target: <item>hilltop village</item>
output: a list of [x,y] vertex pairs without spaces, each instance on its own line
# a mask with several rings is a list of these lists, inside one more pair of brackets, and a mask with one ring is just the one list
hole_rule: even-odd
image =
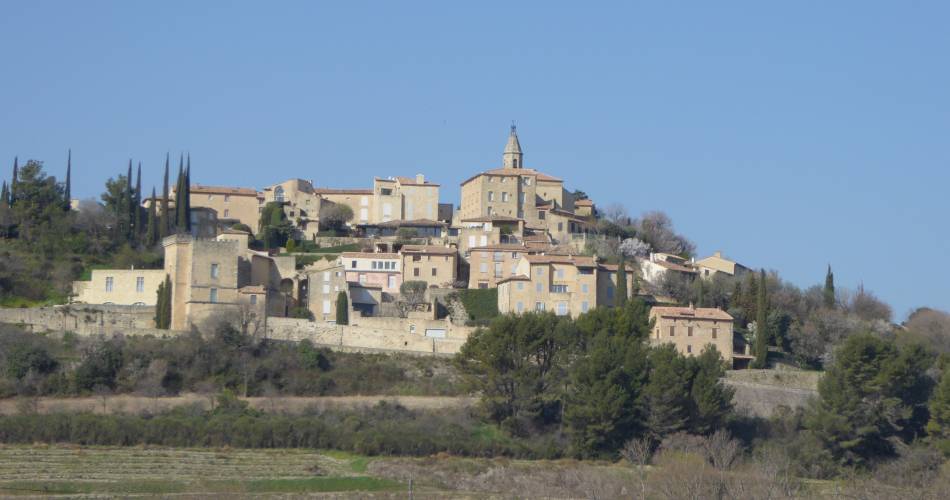
[[156,324],[174,330],[189,330],[212,318],[239,320],[291,317],[329,325],[353,323],[356,318],[417,318],[427,326],[418,330],[411,324],[405,333],[438,340],[454,329],[450,325],[473,325],[479,319],[457,299],[459,290],[496,313],[551,312],[572,317],[637,296],[653,305],[654,343],[673,343],[682,354],[693,355],[712,343],[732,366],[745,366],[752,358],[745,338],[734,334],[734,318],[723,310],[683,303],[664,293],[664,283],[674,281],[687,286],[697,280],[713,281],[718,276],[737,277],[750,270],[718,253],[702,259],[653,251],[644,244],[632,250],[620,248],[622,236],[603,232],[604,213],[581,191],[569,191],[564,180],[528,166],[516,129],[512,126],[498,166],[476,173],[461,183],[460,205],[439,202],[442,186],[424,175],[375,177],[361,187],[321,187],[308,180],[292,179],[258,189],[240,186],[177,185],[163,201],[156,196],[141,200],[142,208],[158,212],[175,210],[182,190],[187,190],[188,230],[163,238],[164,269],[94,269],[86,280],[73,282],[72,304],[157,307]]

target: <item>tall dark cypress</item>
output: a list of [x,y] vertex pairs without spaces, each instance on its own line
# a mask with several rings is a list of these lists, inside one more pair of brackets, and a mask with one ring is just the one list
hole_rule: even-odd
[[[166,158],[164,174],[163,189],[163,194],[161,202],[161,209],[159,225],[159,234],[161,238],[163,238],[171,234],[171,222],[169,214],[169,154],[166,152]],[[153,196],[152,204],[157,203]]]
[[2,191],[0,191],[0,204],[5,205],[3,206],[8,206],[9,202],[9,190],[6,181],[3,181],[2,186]]
[[760,278],[757,291],[756,328],[754,343],[754,349],[755,359],[753,363],[753,368],[767,368],[767,364],[769,337],[769,333],[767,329],[767,311],[768,307],[767,292],[767,281],[764,270],[760,271]]
[[126,189],[124,202],[125,216],[127,220],[126,233],[128,242],[134,242],[135,227],[134,229],[134,193],[132,185],[132,159],[130,159],[128,165],[126,180]]
[[18,170],[18,157],[15,157],[11,182],[10,189],[10,194],[9,205],[12,206],[15,204],[17,196]]
[[185,171],[185,175],[184,190],[186,195],[184,200],[185,206],[185,214],[187,231],[190,232],[191,228],[190,211],[191,213],[190,192],[191,183],[190,178],[190,152],[187,157],[187,163]]
[[141,161],[138,164],[135,190],[133,196],[134,231],[138,241],[143,237],[145,227],[142,219],[142,215],[141,203],[142,199],[141,192]]
[[617,307],[621,307],[627,302],[628,296],[627,288],[626,267],[623,254],[621,251],[617,272],[616,297],[615,304]]
[[68,152],[67,169],[65,182],[64,189],[64,210],[68,212],[71,208],[71,149],[69,149]]
[[147,221],[144,237],[144,240],[146,247],[151,248],[159,241],[159,230],[157,217],[156,200],[156,191],[153,186],[151,201],[148,208]]
[[176,223],[176,232],[181,233],[188,232],[188,215],[186,210],[187,198],[185,191],[184,159],[182,154],[180,158],[180,163],[178,177],[175,191]]
[[823,294],[823,302],[825,307],[832,310],[836,304],[835,296],[834,275],[829,263],[824,287]]

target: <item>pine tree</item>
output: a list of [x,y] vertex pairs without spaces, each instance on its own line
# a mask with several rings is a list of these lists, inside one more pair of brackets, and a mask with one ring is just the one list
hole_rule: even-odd
[[[163,190],[163,194],[161,202],[161,209],[159,227],[159,234],[162,239],[170,234],[171,234],[171,221],[169,215],[169,156],[166,152],[166,158],[164,174]],[[155,203],[154,196],[153,198],[153,204]]]
[[823,302],[825,307],[829,309],[835,308],[836,303],[835,296],[834,275],[829,263],[827,271],[823,293]]
[[159,239],[159,231],[156,206],[156,194],[154,186],[153,188],[150,204],[149,202],[146,228],[144,236],[144,241],[147,248],[151,248],[155,246]]
[[136,184],[133,198],[134,230],[137,240],[141,241],[145,233],[145,229],[142,217],[143,216],[141,206],[142,199],[141,182],[141,162],[139,162],[137,171]]
[[926,427],[929,436],[932,440],[937,441],[938,445],[945,453],[950,452],[950,367],[943,369],[943,373],[938,385],[934,389],[932,398],[930,399],[929,406],[930,419]]
[[68,152],[67,168],[64,189],[64,210],[68,212],[71,208],[71,148]]
[[621,307],[626,303],[628,296],[627,289],[626,266],[622,252],[621,251],[620,260],[618,265],[617,274],[616,295],[615,306]]
[[721,356],[715,346],[710,344],[695,359],[696,372],[693,377],[691,389],[692,406],[691,404],[690,426],[692,431],[699,434],[708,434],[721,427],[732,408],[732,399],[735,391],[720,381],[726,374]]
[[757,296],[756,319],[756,330],[754,344],[754,351],[756,357],[753,363],[755,368],[767,368],[768,347],[769,341],[768,322],[767,289],[764,269],[760,271],[760,280],[758,284]]
[[686,358],[679,354],[671,343],[651,349],[649,356],[649,377],[643,392],[647,415],[645,423],[650,438],[658,443],[665,436],[685,429],[688,422],[690,398],[689,387],[691,375]]
[[18,168],[18,157],[15,157],[14,161],[13,170],[10,188],[10,193],[9,206],[14,206],[16,202],[17,196]]
[[341,325],[348,325],[348,300],[345,292],[339,292],[337,297],[336,306],[336,324]]

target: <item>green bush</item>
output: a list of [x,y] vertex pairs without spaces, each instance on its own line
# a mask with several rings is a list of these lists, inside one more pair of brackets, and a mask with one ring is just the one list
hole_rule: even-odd
[[499,315],[497,301],[497,288],[490,288],[488,289],[470,289],[460,290],[457,292],[469,316],[470,322],[475,325],[487,325],[493,319]]

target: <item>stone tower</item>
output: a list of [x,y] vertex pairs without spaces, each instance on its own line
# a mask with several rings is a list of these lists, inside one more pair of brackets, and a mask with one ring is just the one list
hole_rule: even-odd
[[523,168],[523,155],[516,130],[516,126],[512,123],[509,137],[503,153],[503,168],[508,169],[514,169]]

